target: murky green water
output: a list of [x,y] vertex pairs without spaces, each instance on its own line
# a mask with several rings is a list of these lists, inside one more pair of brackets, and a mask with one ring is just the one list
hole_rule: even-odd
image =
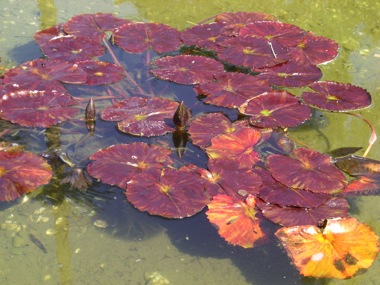
[[[55,197],[45,197],[36,192],[22,203],[0,205],[0,284],[147,284],[147,276],[152,272],[158,272],[173,284],[377,284],[380,277],[380,262],[378,258],[367,273],[346,281],[308,279],[300,277],[283,251],[274,240],[261,248],[246,250],[228,245],[217,236],[216,230],[206,223],[204,214],[178,221],[170,221],[148,216],[133,209],[126,202],[120,189],[98,183],[84,196],[62,189],[51,191]],[[380,130],[379,110],[380,86],[380,3],[376,1],[221,1],[156,1],[47,1],[39,0],[33,1],[1,0],[0,5],[0,57],[15,64],[40,57],[41,53],[31,38],[37,30],[68,20],[71,16],[82,13],[113,12],[119,17],[137,20],[161,22],[182,29],[211,16],[226,11],[258,11],[273,14],[282,21],[298,25],[302,28],[333,39],[341,45],[339,58],[323,67],[324,79],[350,83],[366,88],[372,94],[373,102],[372,107],[359,112]],[[351,116],[323,113],[323,127],[317,132],[310,127],[293,134],[318,150],[325,151],[344,146],[366,146],[369,138],[369,128],[361,121]],[[380,196],[351,199],[350,213],[362,221],[372,226],[376,233],[380,235]],[[21,132],[14,139],[34,152],[46,148],[45,134]],[[75,149],[77,162],[102,146],[95,139]],[[58,138],[63,145],[69,140],[79,140],[83,134],[60,134],[57,128]],[[380,143],[376,143],[368,157],[380,160]],[[46,247],[46,254],[29,239],[30,233]],[[103,143],[108,145],[118,138],[107,137]]]

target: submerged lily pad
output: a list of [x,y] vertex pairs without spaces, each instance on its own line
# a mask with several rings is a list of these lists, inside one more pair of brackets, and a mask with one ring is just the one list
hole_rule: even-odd
[[173,116],[177,109],[179,104],[176,102],[171,101],[167,99],[156,97],[152,98],[132,97],[126,100],[120,101],[109,107],[107,107],[102,111],[101,118],[108,121],[118,121],[118,128],[120,131],[138,136],[159,136],[175,130],[173,126],[168,125],[168,121],[172,122]]
[[140,142],[135,143],[114,145],[96,152],[90,157],[91,160],[95,160],[88,165],[87,168],[88,173],[95,178],[99,179],[104,183],[112,185],[116,185],[124,190],[129,182],[135,175],[142,173],[160,173],[161,169],[172,163],[172,159],[170,158],[171,150],[155,145],[149,146],[148,144]]
[[247,197],[245,201],[237,200],[227,195],[217,194],[208,206],[207,216],[210,222],[218,227],[218,232],[220,236],[233,245],[238,245],[245,248],[251,248],[255,246],[259,240],[265,237],[265,235],[261,228],[259,219],[256,217],[255,202],[254,196],[250,195]]
[[196,169],[198,168],[193,165],[189,165],[179,168],[181,169],[164,168],[159,175],[142,174],[134,176],[132,180],[128,184],[126,194],[127,198],[135,207],[141,211],[147,212],[152,215],[157,215],[168,218],[180,218],[189,217],[201,211],[210,201],[210,197],[205,190],[204,181]]
[[32,191],[39,186],[46,184],[49,182],[52,176],[52,169],[48,163],[41,157],[35,154],[18,149],[7,148],[0,150],[0,201],[12,201]]
[[361,223],[354,218],[349,217],[342,219],[328,219],[325,229],[321,229],[313,225],[297,226],[279,229],[275,234],[279,239],[294,263],[302,275],[318,278],[329,278],[346,279],[357,275],[363,272],[373,264],[379,251],[378,237],[372,229],[368,225]]
[[346,178],[340,170],[333,166],[330,156],[316,152],[316,151],[303,148],[298,148],[293,151],[293,157],[275,154],[268,156],[267,161],[267,166],[273,177],[277,180],[289,187],[307,190],[318,193],[334,193],[342,189],[347,183]]
[[54,91],[33,91],[24,90],[4,94],[0,103],[0,118],[16,123],[23,126],[34,127],[42,127],[46,128],[70,119],[79,113],[79,109],[75,108],[77,101],[67,94]]
[[189,85],[208,82],[214,80],[214,77],[224,73],[224,65],[213,59],[202,56],[186,55],[179,55],[177,56],[168,56],[160,58],[152,62],[152,67],[151,72],[160,79],[172,81],[181,84]]
[[304,101],[308,104],[324,110],[333,111],[350,111],[365,108],[371,105],[371,97],[369,93],[365,90],[357,86],[349,84],[340,83],[329,81],[319,81],[308,86],[316,92],[303,92],[301,96]]

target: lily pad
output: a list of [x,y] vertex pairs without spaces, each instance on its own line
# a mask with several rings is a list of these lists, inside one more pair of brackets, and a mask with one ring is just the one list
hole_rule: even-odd
[[241,73],[226,72],[224,75],[216,76],[215,81],[201,84],[195,87],[198,94],[205,95],[208,97],[204,100],[206,103],[229,108],[237,108],[247,100],[271,89],[267,81],[267,80]]
[[0,153],[0,201],[12,201],[32,191],[36,188],[49,182],[52,176],[52,169],[48,163],[41,157],[35,154],[18,149],[1,148]]
[[180,40],[180,32],[176,29],[164,24],[154,23],[135,22],[133,23],[128,23],[116,29],[113,39],[118,46],[125,51],[131,53],[141,53],[150,48],[159,53],[171,52],[177,50],[180,46],[182,44]]
[[260,226],[260,220],[256,217],[255,202],[255,198],[251,195],[248,196],[245,201],[237,200],[227,195],[217,194],[208,206],[207,216],[210,222],[218,227],[218,232],[220,236],[233,245],[238,245],[245,248],[251,248],[255,246],[259,240],[265,237],[265,235]]
[[239,107],[239,112],[246,115],[250,116],[249,122],[253,125],[264,128],[275,128],[280,127],[284,128],[289,127],[297,127],[311,117],[311,108],[301,102],[294,96],[290,93],[286,91],[269,91],[248,100]]
[[90,85],[102,85],[111,84],[119,81],[125,77],[125,70],[120,66],[107,62],[89,60],[83,61],[76,63],[80,68],[86,72],[87,76],[87,81],[83,84]]
[[116,185],[121,188],[125,189],[129,181],[138,174],[143,173],[160,173],[163,168],[172,163],[172,159],[168,156],[172,153],[169,149],[155,145],[149,146],[148,144],[140,142],[135,143],[114,145],[96,152],[90,157],[91,160],[95,160],[88,165],[87,168],[88,173],[95,178],[99,179],[104,183],[112,185]]
[[361,109],[365,108],[371,105],[371,97],[369,93],[365,90],[357,86],[349,84],[340,83],[329,81],[319,81],[308,86],[316,92],[303,92],[301,96],[305,103],[324,110],[333,111],[349,111]]
[[173,126],[168,125],[168,121],[172,122],[172,119],[179,105],[177,102],[174,102],[167,99],[156,97],[152,98],[132,97],[129,99],[117,102],[112,106],[107,107],[102,111],[101,118],[107,121],[118,121],[118,128],[120,131],[138,136],[159,136],[175,130]]
[[350,217],[342,219],[329,219],[324,230],[312,225],[298,226],[279,229],[275,234],[279,239],[294,263],[302,275],[318,278],[328,278],[347,279],[362,273],[372,265],[379,251],[378,237],[372,229],[368,225],[361,223],[354,218]]
[[344,188],[347,183],[346,179],[342,172],[333,165],[330,157],[326,154],[321,154],[316,151],[303,148],[298,148],[293,151],[293,157],[276,154],[271,155],[267,157],[267,166],[273,177],[277,180],[289,187],[307,190],[318,193],[334,193]]
[[23,126],[32,127],[41,127],[46,128],[70,119],[79,113],[79,109],[75,108],[77,101],[67,94],[53,91],[33,91],[24,90],[4,94],[0,103],[0,116],[1,118]]
[[221,29],[225,27],[225,24],[217,23],[213,23],[196,25],[185,30],[181,32],[181,40],[187,45],[191,46],[195,46],[199,48],[214,50],[217,46],[217,42],[223,40],[227,38],[227,36],[221,35]]
[[210,201],[210,197],[204,187],[204,181],[196,170],[197,166],[189,165],[179,168],[181,169],[164,168],[159,175],[142,174],[136,175],[133,178],[128,184],[126,194],[127,198],[135,207],[141,211],[147,212],[152,215],[157,215],[168,218],[179,218],[189,217],[201,211]]
[[152,67],[151,72],[160,79],[172,81],[181,84],[189,85],[213,81],[214,77],[224,73],[224,65],[213,59],[202,56],[186,55],[179,55],[177,56],[168,56],[160,58],[152,62]]

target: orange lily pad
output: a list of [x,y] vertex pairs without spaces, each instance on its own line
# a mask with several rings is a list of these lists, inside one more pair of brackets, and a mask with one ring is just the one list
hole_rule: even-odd
[[363,272],[372,265],[379,251],[378,237],[368,225],[361,223],[354,218],[348,217],[349,218],[327,220],[326,228],[322,229],[311,225],[282,228],[275,233],[302,275],[320,278],[328,278],[347,279]]
[[265,236],[260,226],[259,220],[256,216],[255,203],[255,197],[249,194],[245,201],[237,200],[227,195],[219,194],[216,195],[208,206],[207,216],[210,222],[218,227],[219,235],[223,237],[225,240],[234,245],[238,245],[245,248],[253,248],[257,242]]

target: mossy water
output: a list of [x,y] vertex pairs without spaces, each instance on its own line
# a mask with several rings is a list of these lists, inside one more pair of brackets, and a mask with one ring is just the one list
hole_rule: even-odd
[[[46,279],[46,284],[82,284],[103,283],[107,280],[113,280],[114,284],[142,284],[148,282],[143,275],[148,272],[158,272],[173,284],[221,284],[312,283],[325,281],[302,280],[291,266],[283,251],[276,247],[275,241],[268,247],[245,251],[227,245],[217,238],[213,227],[204,228],[204,216],[200,215],[194,219],[178,221],[163,221],[142,215],[130,220],[133,210],[128,211],[128,206],[122,201],[123,197],[116,188],[111,188],[105,198],[98,197],[96,190],[90,194],[90,201],[96,200],[99,208],[87,203],[82,197],[63,195],[64,205],[57,207],[46,205],[36,198],[3,211],[5,227],[4,248],[8,250],[18,248],[19,259],[6,251],[1,255],[8,256],[2,276],[12,284],[25,284],[25,279],[13,268],[36,266],[34,270],[24,270],[30,274],[26,281],[35,284]],[[180,8],[176,0],[172,3],[124,2],[119,5],[100,1],[93,9],[56,2],[56,10],[58,22],[64,21],[76,14],[102,11],[119,13],[133,19],[149,20],[166,23],[181,28],[223,11],[259,11],[274,14],[282,21],[296,24],[303,28],[334,39],[343,47],[339,58],[323,69],[325,79],[352,83],[366,88],[373,96],[373,106],[361,113],[376,124],[376,66],[372,63],[377,59],[376,8],[354,1],[348,6],[333,7],[317,2],[312,5],[297,1],[287,5],[270,3],[274,7],[263,7],[246,4],[212,2],[209,7],[202,4],[181,2]],[[323,114],[326,122],[318,132],[313,128],[306,128],[297,135],[315,148],[324,151],[343,146],[366,146],[370,130],[360,121],[341,114]],[[379,222],[376,218],[376,197],[365,197],[352,200],[351,213],[370,225],[379,233]],[[158,229],[143,236],[133,235],[128,238],[116,233],[124,231],[118,227],[147,218],[158,225]],[[368,273],[348,281],[339,281],[351,284],[375,284],[377,261]],[[39,51],[27,48],[31,56],[21,47],[23,59],[17,56],[2,56],[16,62],[38,57]],[[38,150],[38,145],[44,141],[26,137],[21,133],[16,138],[19,143],[30,144],[32,149]],[[28,239],[29,232],[38,238],[48,250],[46,255]],[[126,221],[122,221],[120,212],[115,210],[114,217],[108,212],[115,206],[125,213]],[[379,159],[378,146],[371,151],[370,157]],[[20,239],[16,236],[24,237],[29,245],[21,246]],[[109,223],[108,227],[95,227],[103,221]],[[20,21],[20,35],[26,24]],[[11,228],[21,226],[16,235]],[[353,23],[360,19],[366,19],[363,23]],[[11,248],[14,239],[17,247]],[[21,8],[16,6],[11,13]],[[33,30],[25,42],[30,40]],[[367,17],[360,17],[360,12]],[[17,32],[12,33],[17,39]],[[25,6],[24,11],[30,11]],[[99,148],[90,144],[95,149]]]

